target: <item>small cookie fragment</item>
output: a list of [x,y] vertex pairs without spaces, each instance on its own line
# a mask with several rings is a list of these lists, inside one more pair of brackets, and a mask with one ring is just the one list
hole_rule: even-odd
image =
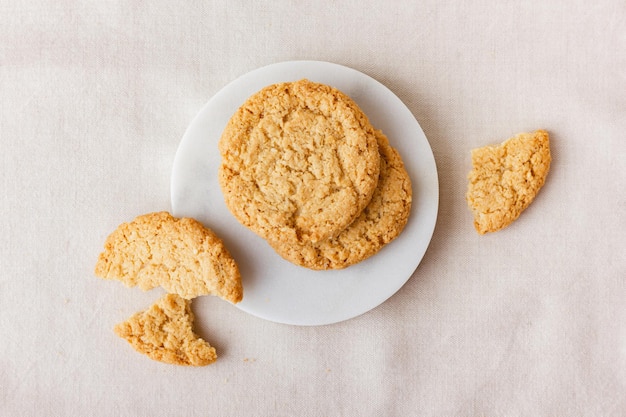
[[170,364],[192,366],[206,366],[216,361],[217,357],[215,348],[194,333],[192,328],[194,317],[191,307],[191,301],[174,294],[167,294],[146,310],[136,313],[127,320],[115,326],[114,331],[120,337],[126,339],[135,350],[149,357],[154,360]]
[[366,116],[352,99],[335,88],[305,80],[275,84],[266,87],[249,97],[227,123],[218,145],[222,160],[219,172],[219,180],[227,207],[238,221],[265,239],[288,243],[317,242],[336,235],[354,221],[369,202],[378,182],[379,168],[379,156],[374,130]]
[[379,182],[370,202],[357,219],[336,237],[315,243],[291,244],[280,242],[270,242],[271,246],[284,258],[295,264],[316,270],[342,269],[366,259],[373,255],[399,235],[408,221],[412,202],[412,191],[410,178],[398,152],[390,146],[387,137],[378,129],[376,133],[381,162]]
[[474,227],[479,234],[497,231],[511,224],[529,206],[544,183],[550,167],[551,160],[549,136],[545,130],[538,130],[531,133],[521,133],[505,141],[500,146],[488,146],[472,150],[471,155],[473,168],[468,175],[469,182],[466,198],[469,207],[474,216]]
[[175,218],[166,212],[158,212],[139,216],[129,223],[123,223],[106,239],[104,251],[100,255],[95,268],[95,273],[98,277],[120,281],[129,287],[138,286],[145,291],[160,286],[170,293],[177,294],[186,299],[209,294],[218,296],[232,303],[241,302],[243,291],[240,273],[237,265],[219,238],[210,230],[194,219],[188,218]]

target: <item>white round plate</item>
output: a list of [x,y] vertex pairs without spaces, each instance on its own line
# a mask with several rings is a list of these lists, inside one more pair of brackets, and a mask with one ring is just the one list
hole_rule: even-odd
[[[271,65],[249,72],[227,85],[208,101],[186,130],[176,154],[171,179],[172,213],[178,217],[192,217],[203,223],[221,237],[240,267],[245,297],[236,307],[255,316],[275,322],[298,325],[321,325],[334,323],[358,316],[381,304],[401,288],[417,268],[430,242],[437,217],[439,195],[437,171],[432,151],[421,128],[412,114],[396,95],[376,80],[356,70],[332,63],[316,61],[291,61]],[[330,271],[315,271],[296,266],[283,259],[261,238],[239,223],[226,208],[218,181],[218,170],[221,160],[217,145],[227,121],[249,96],[269,84],[298,80],[303,78],[330,85],[349,95],[368,116],[374,127],[381,129],[401,155],[412,181],[413,199],[411,214],[402,234],[369,259],[342,270]]]

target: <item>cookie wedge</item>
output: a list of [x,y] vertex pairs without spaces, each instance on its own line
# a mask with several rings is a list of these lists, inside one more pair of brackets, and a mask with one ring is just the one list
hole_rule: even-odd
[[529,133],[520,133],[496,146],[486,146],[471,151],[472,169],[468,175],[467,203],[474,217],[474,227],[479,234],[497,231],[510,225],[531,203],[545,182],[550,167],[551,159],[549,134],[544,129]]
[[120,337],[126,340],[136,351],[145,355],[154,360],[169,364],[189,366],[206,366],[216,361],[217,357],[215,348],[194,333],[193,328],[194,315],[191,309],[191,301],[174,294],[167,294],[146,310],[136,313],[127,320],[115,326],[114,331]]
[[106,239],[103,252],[99,256],[95,269],[96,276],[106,279],[117,280],[129,287],[137,286],[146,291],[159,286],[169,293],[177,294],[186,299],[190,299],[202,295],[213,295],[218,296],[232,303],[237,303],[242,300],[243,290],[240,273],[236,263],[220,239],[210,230],[194,219],[188,218],[176,218],[166,212],[157,212],[139,216],[129,223],[123,223]]

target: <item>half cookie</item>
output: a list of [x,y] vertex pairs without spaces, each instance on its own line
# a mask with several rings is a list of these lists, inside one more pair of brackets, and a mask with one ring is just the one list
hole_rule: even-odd
[[548,133],[543,130],[538,130],[532,133],[521,133],[509,139],[498,146],[488,146],[472,150],[471,156],[473,168],[468,176],[469,182],[466,197],[468,205],[474,216],[474,226],[479,234],[497,231],[507,226],[517,219],[523,210],[529,206],[544,183],[549,170],[551,159]]
[[227,124],[219,141],[222,163],[219,170],[219,180],[227,206],[238,221],[267,240],[285,242],[316,242],[335,236],[355,219],[369,202],[378,182],[379,168],[379,157],[374,130],[367,118],[354,101],[335,88],[306,80],[271,85],[252,95],[235,113]]
[[136,351],[158,361],[170,364],[180,365],[203,366],[213,363],[217,358],[215,348],[194,333],[192,328],[194,317],[190,307],[191,301],[174,294],[167,294],[148,309],[137,313],[124,322],[115,326],[114,330],[117,335],[127,340]]
[[412,191],[410,178],[399,154],[395,149],[391,147],[386,136],[378,129],[376,135],[381,160],[379,182],[370,202],[357,219],[336,237],[315,243],[301,244],[289,244],[282,242],[270,242],[273,248],[284,258],[295,264],[316,270],[331,269],[341,269],[361,261],[373,255],[399,235],[408,221],[412,202]]
[[241,301],[243,294],[241,278],[237,265],[219,238],[210,230],[194,219],[186,218],[177,219],[166,212],[158,212],[139,216],[129,223],[122,223],[105,241],[105,249],[100,255],[95,268],[95,274],[101,278],[119,280],[129,287],[138,286],[145,291],[160,286],[170,293],[177,294],[186,299],[209,294],[218,296],[232,303]]

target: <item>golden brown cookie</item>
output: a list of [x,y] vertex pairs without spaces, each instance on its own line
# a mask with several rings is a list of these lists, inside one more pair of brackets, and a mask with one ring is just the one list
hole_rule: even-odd
[[304,80],[271,85],[252,95],[236,112],[229,121],[219,141],[222,163],[219,170],[219,180],[227,207],[241,223],[268,240],[286,242],[316,242],[336,235],[353,221],[369,202],[378,182],[380,161],[374,130],[361,110],[349,97],[332,87]]
[[527,208],[543,185],[549,170],[551,159],[549,139],[548,133],[543,130],[538,130],[532,133],[521,133],[507,140],[498,146],[488,146],[472,150],[471,155],[473,168],[468,176],[469,182],[466,197],[468,205],[474,216],[474,226],[479,234],[497,231],[507,226],[517,219],[523,210]]
[[379,182],[370,202],[358,218],[336,237],[315,243],[292,244],[281,242],[269,242],[272,246],[281,256],[295,264],[316,270],[329,269],[341,269],[366,259],[376,253],[385,245],[397,237],[401,232],[408,221],[412,202],[412,191],[410,178],[399,154],[395,149],[391,147],[385,135],[380,131],[376,131],[381,162]]
[[219,238],[210,230],[194,219],[186,218],[175,218],[166,212],[159,212],[139,216],[129,223],[123,223],[106,239],[104,251],[100,255],[95,268],[95,274],[101,278],[118,280],[130,287],[138,286],[145,291],[161,285],[168,293],[174,293],[188,299],[207,294],[215,295],[233,303],[241,301],[243,294],[241,278],[237,265]]
[[191,301],[174,294],[167,294],[146,310],[136,313],[126,321],[115,326],[114,330],[117,335],[127,340],[136,351],[158,361],[170,364],[180,365],[203,366],[213,363],[217,358],[215,348],[194,333],[192,328],[194,317],[190,307]]

